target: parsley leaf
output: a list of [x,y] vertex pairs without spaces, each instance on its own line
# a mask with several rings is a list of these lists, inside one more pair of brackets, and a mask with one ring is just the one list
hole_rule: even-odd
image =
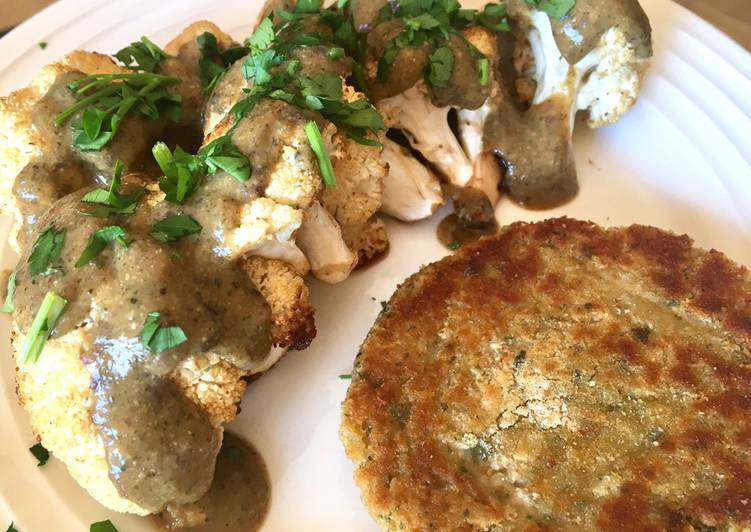
[[[406,0],[398,3],[389,3],[379,12],[378,23],[396,19],[401,20],[405,26],[404,30],[389,43],[379,59],[377,77],[379,81],[386,82],[393,64],[403,49],[409,47],[421,47],[427,42],[433,51],[425,73],[425,80],[435,87],[445,87],[453,71],[454,61],[453,55],[449,58],[450,49],[446,45],[453,34],[463,38],[462,31],[470,26],[482,26],[498,32],[509,32],[506,3],[490,3],[481,11],[470,9],[462,9],[457,0]],[[483,80],[482,64],[477,62],[478,77]],[[475,60],[485,56],[476,51]],[[554,1],[552,0],[526,0],[530,1]],[[359,56],[365,57],[361,50]]]
[[144,346],[155,353],[160,353],[174,348],[187,341],[187,337],[182,329],[177,326],[163,326],[160,322],[161,313],[157,312],[150,312],[147,316],[142,331],[141,339]]
[[20,355],[21,364],[29,362],[34,363],[39,359],[45,344],[66,306],[68,301],[52,292],[47,292],[27,334],[22,347]]
[[175,123],[181,116],[182,107],[181,96],[168,92],[168,88],[180,83],[180,79],[143,72],[128,74],[99,74],[88,76],[68,84],[69,89],[73,92],[78,102],[59,114],[53,122],[58,128],[67,122],[80,111],[81,117],[72,123],[74,147],[82,151],[99,151],[114,138],[124,117],[130,112],[154,120],[164,116]]
[[309,121],[305,127],[305,132],[308,138],[311,148],[315,155],[318,161],[319,167],[324,184],[329,187],[335,188],[338,185],[336,179],[328,150],[317,125],[315,121]]
[[161,48],[143,35],[139,41],[134,42],[120,50],[114,56],[128,68],[139,71],[154,72],[160,65],[163,60],[169,57]]
[[164,243],[175,241],[185,236],[200,233],[202,227],[195,219],[188,215],[173,215],[153,224],[151,234],[157,241]]
[[15,522],[11,522],[11,523],[6,531],[7,532],[20,532],[15,528],[14,523]]
[[340,374],[339,377],[339,379],[344,380],[351,380],[352,378],[352,374]]
[[200,150],[198,155],[206,166],[209,174],[213,174],[221,170],[226,172],[234,177],[241,182],[245,182],[249,180],[251,175],[251,167],[250,162],[246,156],[232,143],[230,135],[225,135],[215,140]]
[[48,44],[47,42],[41,41],[43,42],[39,42],[38,45],[41,50],[45,50],[47,48]]
[[248,41],[249,45],[254,52],[261,51],[268,49],[275,40],[276,35],[271,17],[266,17],[260,24]]
[[196,40],[203,56],[199,59],[199,73],[204,95],[210,95],[214,90],[216,86],[226,73],[229,67],[236,61],[248,53],[248,48],[244,47],[233,47],[221,52],[215,35],[209,32],[205,32],[196,38]]
[[429,57],[429,72],[427,78],[428,83],[435,87],[442,88],[446,87],[451,77],[453,71],[455,58],[452,50],[448,46],[443,46],[436,49]]
[[487,86],[490,82],[490,62],[487,57],[483,57],[478,60],[478,68],[477,66],[479,81],[481,86]]
[[90,532],[118,532],[118,529],[114,526],[110,520],[104,520],[106,521],[95,522],[90,525]]
[[134,213],[139,200],[146,191],[140,187],[130,194],[119,194],[122,180],[123,164],[119,159],[116,163],[114,172],[109,190],[97,189],[91,191],[84,196],[81,201],[87,203],[99,205],[98,207],[82,212],[82,214],[99,218],[105,218],[112,215],[130,215]]
[[561,20],[569,13],[576,3],[576,0],[527,0],[527,3],[534,6],[548,14],[549,17],[557,20]]
[[296,5],[295,12],[300,13],[318,13],[321,9],[321,0],[298,0]]
[[62,271],[62,267],[51,265],[59,259],[65,240],[66,230],[57,230],[54,226],[50,226],[42,233],[33,246],[32,251],[28,259],[29,271],[32,277],[38,275],[48,276]]
[[16,271],[13,271],[9,276],[7,284],[7,289],[6,298],[4,304],[0,310],[1,313],[11,314],[14,310],[13,300],[16,289]]
[[38,460],[38,467],[44,466],[50,458],[50,452],[40,443],[38,443],[29,448],[30,453]]
[[165,143],[159,141],[152,149],[153,156],[164,174],[159,181],[160,188],[166,195],[166,200],[173,203],[182,203],[190,195],[198,189],[205,174],[205,167],[200,157],[188,154],[177,145],[173,154]]
[[75,265],[76,269],[85,266],[94,260],[106,247],[110,242],[115,241],[125,248],[129,247],[130,243],[126,238],[127,234],[124,229],[118,226],[108,226],[96,231],[90,236],[86,247]]

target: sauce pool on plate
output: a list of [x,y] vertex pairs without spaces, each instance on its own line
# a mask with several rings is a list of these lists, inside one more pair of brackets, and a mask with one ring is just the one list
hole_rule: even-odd
[[258,530],[263,523],[270,504],[270,483],[268,473],[262,457],[255,448],[238,436],[226,432],[217,458],[215,474],[209,491],[195,503],[174,508],[170,507],[155,518],[162,530],[188,530],[198,532],[250,532]]

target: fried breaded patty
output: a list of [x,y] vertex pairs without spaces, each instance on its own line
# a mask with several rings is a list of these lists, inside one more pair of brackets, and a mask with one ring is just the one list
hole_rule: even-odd
[[342,438],[349,456],[357,465],[356,478],[369,511],[385,530],[751,530],[751,274],[718,252],[695,249],[690,238],[643,226],[605,230],[593,224],[564,218],[533,224],[516,224],[418,272],[397,290],[362,346],[343,408]]

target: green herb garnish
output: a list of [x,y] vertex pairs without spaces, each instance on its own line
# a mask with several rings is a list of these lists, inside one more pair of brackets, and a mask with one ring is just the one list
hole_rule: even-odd
[[66,123],[72,117],[81,111],[81,117],[72,124],[74,140],[74,147],[82,151],[99,151],[114,138],[124,117],[130,112],[154,120],[163,115],[172,121],[178,121],[182,112],[180,96],[170,93],[167,88],[180,83],[180,79],[151,73],[134,73],[132,74],[99,74],[86,77],[68,84],[69,89],[73,92],[78,102],[56,117],[54,123],[58,127]]
[[526,0],[528,4],[532,5],[548,14],[551,19],[561,20],[569,13],[576,3],[576,0]]
[[429,68],[427,80],[432,86],[440,88],[445,88],[448,84],[453,72],[455,58],[452,49],[446,46],[443,46],[436,49],[429,57]]
[[159,181],[159,185],[162,191],[166,193],[166,200],[174,203],[182,203],[186,198],[197,190],[205,174],[205,167],[200,157],[188,154],[177,145],[173,154],[165,143],[159,142],[152,149],[153,156],[164,174]]
[[50,453],[41,443],[37,443],[28,449],[35,458],[36,458],[38,462],[37,466],[40,467],[46,464],[50,457]]
[[334,47],[329,49],[327,53],[327,57],[331,59],[336,60],[343,58],[345,56],[345,52],[344,48],[338,47]]
[[149,72],[153,73],[159,67],[163,60],[169,57],[161,48],[143,35],[140,40],[132,43],[115,54],[115,57],[127,67],[133,70]]
[[30,255],[28,259],[29,271],[32,277],[38,275],[48,276],[62,271],[62,267],[53,265],[59,258],[64,245],[65,240],[66,230],[57,230],[54,226],[50,226],[43,232],[34,244]]
[[219,50],[218,42],[215,35],[209,32],[205,32],[196,38],[198,44],[201,51],[202,56],[199,61],[199,74],[204,94],[209,95],[213,92],[216,86],[226,73],[229,67],[242,57],[246,55],[250,50],[246,47],[235,47],[227,49],[223,51]]
[[[301,66],[299,61],[290,55],[295,47],[321,44],[329,46],[328,56],[335,58],[342,56],[346,50],[344,46],[337,44],[337,39],[354,40],[354,33],[350,26],[347,32],[338,31],[347,26],[342,17],[330,10],[320,10],[320,3],[302,5],[298,3],[296,12],[279,11],[275,13],[288,21],[275,29],[270,19],[266,19],[250,40],[251,54],[244,63],[242,71],[245,78],[253,81],[253,86],[246,90],[247,94],[232,110],[236,123],[244,117],[264,98],[278,99],[301,108],[318,112],[325,118],[333,123],[350,138],[365,145],[381,146],[376,140],[368,139],[368,135],[376,135],[387,128],[382,118],[366,98],[350,101],[345,101],[343,80],[335,74],[325,73],[310,77],[300,75]],[[335,35],[332,41],[318,35],[296,33],[296,25],[303,18],[309,16],[310,10],[320,11],[323,21],[331,22]],[[293,36],[286,39],[279,38],[280,34]]]
[[12,521],[8,528],[6,532],[18,532],[14,525],[14,521],[13,523]]
[[126,239],[127,235],[124,229],[118,226],[108,226],[96,231],[90,236],[86,247],[75,265],[76,269],[85,266],[94,260],[107,246],[111,242],[115,241],[120,244],[123,248],[127,248],[131,243]]
[[165,243],[174,241],[186,236],[199,233],[203,228],[195,219],[188,215],[173,215],[153,224],[151,234],[153,238],[160,242]]
[[35,363],[39,358],[46,343],[60,316],[64,310],[68,302],[63,298],[52,292],[47,293],[26,336],[20,355],[21,363]]
[[259,25],[253,34],[248,40],[248,44],[253,52],[262,51],[268,49],[274,41],[276,35],[273,23],[270,17],[266,17]]
[[41,42],[39,42],[38,45],[41,50],[45,50],[48,46],[48,43],[43,41]]
[[234,177],[241,182],[249,181],[251,174],[251,167],[250,162],[246,156],[233,144],[229,135],[225,135],[215,140],[200,150],[198,156],[206,166],[208,174],[213,174],[221,170],[226,172]]
[[[509,32],[506,4],[490,3],[481,11],[470,9],[462,9],[458,1],[450,0],[404,0],[398,3],[390,3],[382,8],[379,14],[378,23],[396,19],[401,20],[405,26],[404,30],[390,42],[379,60],[377,76],[380,82],[385,82],[388,78],[391,67],[403,49],[410,47],[421,47],[427,43],[433,51],[425,73],[425,80],[429,85],[440,88],[445,87],[451,76],[454,66],[453,52],[447,45],[453,35],[465,40],[461,31],[471,26],[482,26],[497,32]],[[467,42],[472,54],[478,59],[485,56]],[[477,63],[478,77],[483,78],[481,63]],[[364,58],[363,52],[359,57]]]
[[490,82],[490,62],[487,57],[483,57],[478,60],[477,66],[479,81],[481,86],[487,86]]
[[160,353],[174,348],[187,341],[187,337],[182,329],[177,326],[163,326],[160,322],[161,313],[157,312],[150,312],[147,317],[144,324],[141,337],[143,346],[155,353]]
[[449,250],[454,251],[458,250],[462,247],[462,243],[459,241],[455,240],[455,241],[450,242],[447,246]]
[[16,271],[13,271],[9,276],[7,284],[7,288],[6,297],[4,304],[0,310],[1,313],[11,314],[14,310],[13,300],[16,289]]
[[312,150],[316,156],[323,181],[326,186],[334,188],[337,186],[337,183],[329,153],[320,131],[315,121],[309,121],[305,127],[305,132],[308,138]]
[[346,380],[351,380],[352,378],[352,374],[340,374],[339,377],[339,379]]
[[90,524],[90,532],[118,532],[118,529],[114,526],[110,520],[98,522]]
[[105,218],[112,215],[130,215],[134,213],[139,199],[140,199],[146,190],[139,188],[134,192],[129,194],[120,194],[119,190],[121,186],[123,167],[122,163],[119,159],[116,163],[114,172],[109,190],[100,189],[96,189],[86,194],[81,201],[87,203],[99,205],[87,211],[82,211],[82,214],[100,218]]

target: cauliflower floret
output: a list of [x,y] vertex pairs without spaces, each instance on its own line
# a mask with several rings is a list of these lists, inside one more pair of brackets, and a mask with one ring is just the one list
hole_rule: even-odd
[[346,227],[342,228],[342,235],[349,248],[355,251],[357,259],[356,266],[359,267],[366,265],[376,258],[382,255],[388,251],[389,245],[385,224],[382,219],[374,219],[363,225]]
[[342,229],[330,213],[318,202],[314,202],[305,212],[305,218],[298,234],[297,242],[310,263],[312,272],[318,279],[331,284],[339,283],[346,279],[357,264],[358,257],[349,248],[342,235]]
[[[252,256],[243,261],[243,265],[257,289],[263,295],[270,307],[272,323],[271,330],[272,340],[276,346],[298,350],[306,349],[316,334],[314,310],[309,300],[309,290],[302,276],[285,262]],[[272,355],[269,362],[277,362]]]
[[303,221],[303,212],[286,205],[279,204],[268,198],[257,198],[246,203],[239,205],[240,219],[238,226],[232,232],[228,239],[233,256],[238,257],[249,254],[275,259],[284,260],[294,267],[301,275],[305,275],[309,270],[309,265],[307,260],[295,243],[295,236]]
[[629,46],[626,36],[619,28],[615,27],[602,34],[599,46],[577,63],[576,68],[584,80],[577,95],[577,109],[588,112],[588,125],[593,128],[601,127],[615,122],[633,106],[640,92],[643,75],[647,65],[647,61],[638,57],[633,47]]
[[[45,346],[43,363],[18,365],[16,372],[17,391],[20,403],[29,414],[32,428],[36,436],[51,453],[65,464],[72,477],[98,501],[106,507],[119,512],[147,515],[152,512],[120,496],[111,480],[103,442],[91,418],[94,396],[89,372],[81,361],[81,346],[86,345],[85,331],[81,329],[65,334],[62,338],[48,340]],[[187,396],[211,416],[212,423],[216,428],[235,418],[238,405],[246,387],[249,373],[234,366],[215,354],[207,353],[188,357],[170,376]],[[15,353],[24,341],[24,337],[16,328],[12,341]]]
[[412,147],[418,151],[440,171],[452,185],[464,187],[472,177],[472,165],[451,129],[448,122],[449,107],[440,108],[433,105],[426,85],[422,81],[399,95],[378,102],[377,107],[384,117],[387,125],[402,130],[409,140]]
[[[12,191],[20,174],[26,173],[36,186],[52,188],[57,197],[61,197],[79,187],[91,184],[98,175],[111,175],[116,158],[121,158],[126,166],[136,161],[145,147],[146,139],[155,126],[130,116],[121,125],[121,135],[128,136],[143,127],[146,133],[128,141],[117,138],[101,152],[94,154],[81,153],[71,148],[67,125],[57,129],[53,124],[54,117],[75,101],[66,86],[68,82],[86,75],[108,73],[126,73],[130,71],[115,64],[110,57],[92,52],[75,51],[56,63],[44,67],[34,78],[29,86],[0,99],[0,213],[13,216],[15,222],[8,239],[16,252],[20,249],[26,234],[18,235],[27,216],[32,223],[50,204],[40,204],[37,198],[17,198]],[[84,166],[94,166],[88,170]]]
[[384,180],[383,203],[381,207],[381,211],[400,220],[407,222],[414,222],[428,217],[435,213],[445,202],[439,181],[432,171],[423,165],[404,148],[391,140],[385,139],[382,159],[389,165],[389,171]]
[[[277,202],[304,209],[317,197],[323,187],[317,162],[304,129],[306,123],[316,118],[315,114],[278,100],[264,100],[259,103],[237,124],[232,132],[232,143],[251,160],[253,180],[258,183],[263,195]],[[223,131],[213,133],[212,138],[221,135]],[[229,124],[223,124],[219,129],[229,128]]]

